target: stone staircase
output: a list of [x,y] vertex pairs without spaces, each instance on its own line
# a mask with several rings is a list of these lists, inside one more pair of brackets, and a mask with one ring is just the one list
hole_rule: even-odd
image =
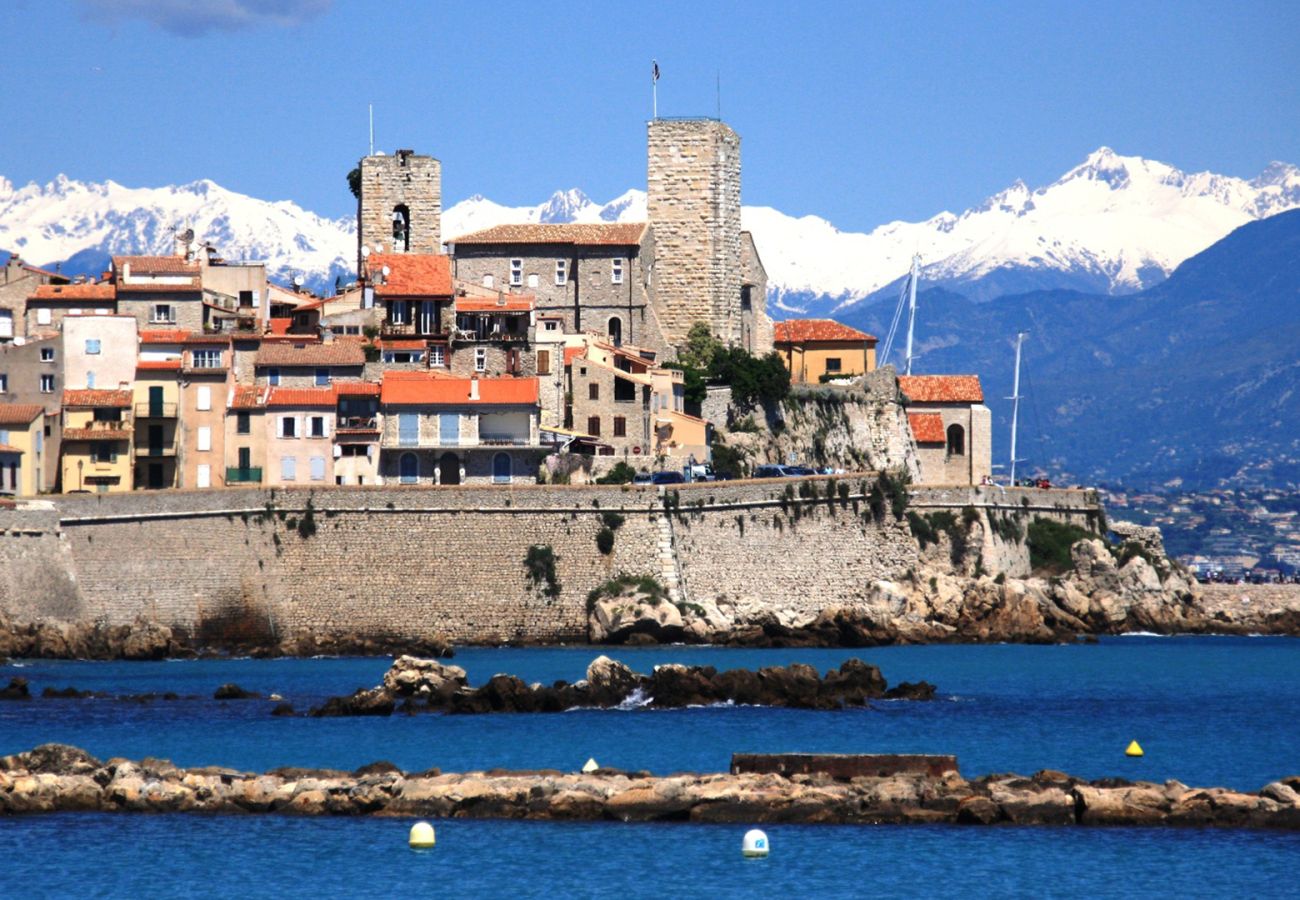
[[657,550],[658,576],[667,591],[670,602],[677,604],[686,601],[686,587],[675,550],[675,536],[671,515],[661,510],[654,516],[658,531]]

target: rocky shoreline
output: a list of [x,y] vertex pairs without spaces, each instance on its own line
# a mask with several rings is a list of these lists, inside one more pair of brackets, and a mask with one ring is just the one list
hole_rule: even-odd
[[1046,769],[1029,777],[1001,774],[967,780],[954,770],[940,777],[906,774],[838,780],[826,774],[680,774],[668,776],[603,769],[581,774],[551,770],[442,773],[436,769],[410,774],[382,761],[350,772],[294,768],[252,773],[211,766],[184,769],[160,759],[102,761],[73,746],[48,744],[0,759],[0,815],[64,812],[109,812],[316,815],[734,823],[1036,825],[1259,828],[1300,830],[1300,775],[1273,782],[1256,793],[1189,787],[1173,780],[1160,784],[1114,778],[1090,782]]

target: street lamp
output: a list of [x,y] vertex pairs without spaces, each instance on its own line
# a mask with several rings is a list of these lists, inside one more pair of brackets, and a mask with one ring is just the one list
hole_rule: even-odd
[[78,491],[83,490],[83,479],[82,472],[84,465],[84,460],[78,459],[77,464],[79,478],[78,487]]

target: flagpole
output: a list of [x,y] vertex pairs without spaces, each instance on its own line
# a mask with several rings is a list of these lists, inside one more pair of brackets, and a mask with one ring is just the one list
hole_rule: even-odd
[[657,61],[653,63],[652,76],[652,118],[657,120],[657,90],[658,70]]

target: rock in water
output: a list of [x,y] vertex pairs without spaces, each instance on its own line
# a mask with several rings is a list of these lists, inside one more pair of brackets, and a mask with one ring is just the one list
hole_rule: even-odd
[[214,693],[213,698],[217,700],[228,700],[259,699],[261,695],[256,692],[248,691],[233,683],[227,683],[218,687]]
[[0,700],[25,700],[30,699],[30,690],[28,686],[28,679],[21,677],[13,677],[5,688],[0,689]]
[[461,667],[442,664],[435,660],[404,655],[397,658],[383,677],[383,686],[395,696],[404,697],[422,697],[441,705],[467,684],[466,671]]

